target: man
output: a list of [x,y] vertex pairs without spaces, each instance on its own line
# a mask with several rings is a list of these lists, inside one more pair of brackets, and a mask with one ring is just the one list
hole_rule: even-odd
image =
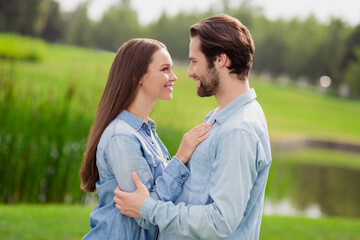
[[236,19],[226,15],[217,15],[206,19],[190,27],[190,37],[189,54],[190,64],[187,75],[197,81],[197,94],[201,97],[214,95],[220,107],[207,114],[205,122],[214,123],[208,138],[199,145],[194,152],[188,165],[191,175],[185,183],[181,194],[175,203],[152,200],[136,174],[132,174],[134,181],[138,188],[134,193],[125,193],[116,188],[114,200],[122,213],[131,217],[140,217],[158,226],[160,231],[158,239],[258,239],[262,214],[265,187],[271,162],[271,156],[269,138],[266,120],[261,107],[255,99],[256,95],[254,90],[250,89],[248,79],[255,47],[249,31]]

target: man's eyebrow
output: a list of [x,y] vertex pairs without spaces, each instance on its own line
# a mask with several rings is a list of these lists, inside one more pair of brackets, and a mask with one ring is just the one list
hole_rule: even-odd
[[192,61],[196,60],[196,58],[194,57],[189,57],[189,60]]

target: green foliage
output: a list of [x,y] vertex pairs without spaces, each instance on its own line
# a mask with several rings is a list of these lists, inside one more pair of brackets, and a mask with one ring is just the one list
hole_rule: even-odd
[[66,39],[68,43],[75,45],[84,46],[91,46],[92,44],[93,32],[93,28],[94,28],[93,24],[90,20],[87,15],[87,2],[80,4],[77,9],[73,12],[69,14],[68,18],[69,18],[68,22],[69,22]]
[[188,58],[189,33],[190,26],[199,21],[206,16],[205,14],[191,15],[185,15],[184,13],[180,13],[174,17],[168,17],[164,11],[163,13],[157,22],[154,23],[149,26],[149,36],[162,42],[166,45],[172,57],[178,60],[187,60]]
[[12,34],[0,34],[0,58],[9,59],[19,59],[33,61],[37,61],[41,59],[46,49],[44,41],[27,37],[23,37],[18,35]]
[[37,35],[41,36],[44,39],[51,42],[62,41],[64,40],[64,34],[65,23],[61,15],[59,8],[59,3],[54,0],[42,0],[41,8],[42,12],[38,15],[40,19],[37,24],[38,30]]
[[356,95],[360,95],[360,46],[355,49],[354,50],[354,58],[357,59],[352,61],[348,64],[346,72],[344,77],[346,82],[348,83],[351,88],[352,92]]
[[110,8],[108,12],[104,13],[103,17],[100,22],[95,25],[94,30],[94,42],[96,47],[113,51],[116,51],[123,43],[131,38],[139,37],[143,37],[140,28],[138,21],[136,12],[129,7],[114,7]]
[[61,39],[63,34],[63,20],[60,15],[59,7],[59,3],[54,0],[0,0],[0,32],[14,32],[30,36],[40,36],[46,40],[53,41]]
[[0,0],[0,31],[14,31],[22,34],[31,35],[35,35],[35,24],[38,19],[40,0]]

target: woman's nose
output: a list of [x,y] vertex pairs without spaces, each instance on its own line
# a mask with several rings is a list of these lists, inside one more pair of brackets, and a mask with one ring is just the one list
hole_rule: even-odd
[[175,73],[172,72],[171,80],[173,81],[177,81],[177,75],[176,77]]

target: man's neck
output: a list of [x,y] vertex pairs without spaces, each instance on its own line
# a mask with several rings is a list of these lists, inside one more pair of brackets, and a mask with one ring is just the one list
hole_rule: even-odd
[[235,99],[241,95],[245,93],[250,90],[250,88],[248,80],[230,79],[226,79],[228,80],[222,81],[222,83],[219,87],[218,91],[215,95],[216,101],[218,102],[219,106],[219,110],[221,110]]

